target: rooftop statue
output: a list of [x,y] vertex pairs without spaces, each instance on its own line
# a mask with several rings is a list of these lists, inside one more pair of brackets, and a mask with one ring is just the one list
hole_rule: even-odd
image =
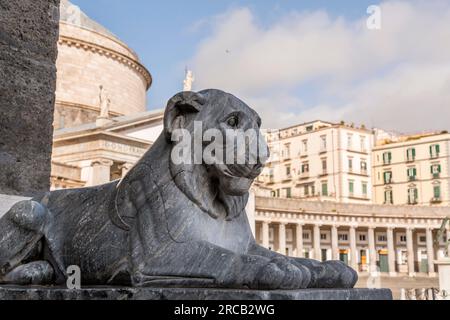
[[[259,246],[253,237],[245,211],[249,189],[254,179],[259,175],[268,156],[268,149],[259,131],[261,121],[257,113],[233,95],[217,90],[206,90],[198,93],[190,92],[179,93],[169,100],[164,116],[164,131],[152,147],[122,180],[90,188],[54,191],[17,204],[0,219],[0,283],[27,285],[65,284],[68,266],[76,265],[81,269],[82,285],[125,285],[129,286],[246,288],[255,289],[352,288],[357,280],[356,272],[339,261],[320,262],[312,260],[284,256]],[[211,130],[216,133],[222,133],[254,130],[256,137],[245,140],[244,164],[215,161],[236,148],[234,139],[231,149],[229,142],[222,144],[224,150],[215,149],[211,153],[210,146],[202,140],[199,146],[200,161],[193,155],[184,152],[192,145],[179,139],[179,133],[195,136],[200,122],[201,133]],[[180,149],[182,158],[189,161],[174,161]],[[249,159],[256,159],[256,163],[250,164]],[[186,149],[179,148],[184,143]]]

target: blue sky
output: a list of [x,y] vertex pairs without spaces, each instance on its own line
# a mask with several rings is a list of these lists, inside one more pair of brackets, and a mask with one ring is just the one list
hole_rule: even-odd
[[225,0],[196,0],[188,1],[174,0],[160,1],[138,0],[71,0],[89,16],[106,27],[110,30],[137,52],[145,66],[152,72],[154,83],[148,94],[148,109],[161,108],[166,100],[181,89],[184,76],[184,68],[188,64],[198,45],[211,32],[207,24],[200,28],[196,27],[209,18],[240,7],[249,7],[258,17],[258,23],[268,26],[282,15],[294,10],[298,11],[323,9],[335,16],[343,16],[351,18],[359,17],[365,13],[366,9],[374,1],[356,0],[351,1],[293,0],[276,1],[266,0],[245,0],[241,1]]
[[[382,1],[364,0],[344,1],[302,0],[246,0],[240,1],[224,0],[160,1],[138,0],[71,0],[88,15],[109,29],[136,51],[153,76],[154,82],[148,94],[148,109],[163,108],[168,98],[181,90],[186,65],[195,72],[194,90],[218,88],[235,94],[260,113],[266,127],[277,128],[317,119],[349,122],[404,132],[411,132],[450,129],[450,31],[450,0],[386,0]],[[374,31],[367,28],[367,7],[374,4],[379,5],[381,14],[381,29]]]

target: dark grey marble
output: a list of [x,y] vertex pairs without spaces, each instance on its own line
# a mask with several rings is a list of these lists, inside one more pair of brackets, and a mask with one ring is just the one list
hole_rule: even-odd
[[[61,190],[43,194],[31,200],[18,203],[0,219],[0,283],[29,285],[64,284],[67,277],[67,267],[75,265],[81,268],[82,285],[121,285],[139,287],[196,287],[268,290],[314,288],[352,288],[357,280],[356,272],[340,261],[319,262],[314,260],[288,257],[259,246],[253,237],[245,210],[248,199],[248,191],[254,179],[260,174],[268,155],[268,148],[259,130],[261,121],[257,113],[236,97],[219,90],[206,90],[198,93],[181,92],[168,101],[164,119],[164,131],[151,148],[122,180],[96,187],[73,190]],[[180,144],[171,140],[176,129],[183,129],[195,135],[195,122],[202,121],[201,130],[216,129],[224,135],[226,130],[256,130],[255,139],[247,139],[247,157],[259,158],[255,164],[209,164],[202,158],[199,164],[179,164],[171,158],[172,151]],[[259,148],[248,148],[258,143]],[[200,149],[209,145],[200,143]]]
[[0,300],[392,300],[392,294],[390,290],[386,289],[314,289],[292,290],[277,290],[273,291],[225,289],[179,288],[88,288],[78,290],[72,290],[52,288],[32,288],[10,287],[0,287]]
[[0,183],[0,193],[14,195],[34,195],[38,192],[47,191],[50,187],[51,154],[53,129],[52,125],[55,99],[57,45],[59,26],[59,0],[0,0]]

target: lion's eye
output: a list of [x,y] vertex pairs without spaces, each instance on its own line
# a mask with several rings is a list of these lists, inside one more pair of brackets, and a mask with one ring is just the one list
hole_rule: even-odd
[[238,118],[235,116],[230,117],[227,121],[227,124],[231,127],[236,128],[238,125]]

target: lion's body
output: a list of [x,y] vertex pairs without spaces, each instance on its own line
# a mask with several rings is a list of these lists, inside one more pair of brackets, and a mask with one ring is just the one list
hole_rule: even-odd
[[261,171],[264,161],[253,164],[206,165],[202,164],[176,164],[171,157],[174,146],[170,137],[174,130],[184,128],[192,133],[194,121],[201,119],[206,129],[219,129],[223,132],[230,126],[240,125],[244,130],[251,129],[259,132],[260,120],[256,113],[236,97],[217,90],[207,90],[201,93],[180,93],[170,100],[166,110],[164,131],[151,148],[122,180],[91,188],[55,191],[18,204],[0,219],[0,282],[20,284],[62,283],[65,279],[67,267],[75,265],[81,268],[82,283],[99,285],[112,284],[143,286],[247,287],[261,289],[276,289],[303,288],[307,286],[352,286],[357,281],[354,272],[339,263],[323,264],[312,260],[288,258],[258,246],[252,234],[245,212],[249,188],[253,180]]

